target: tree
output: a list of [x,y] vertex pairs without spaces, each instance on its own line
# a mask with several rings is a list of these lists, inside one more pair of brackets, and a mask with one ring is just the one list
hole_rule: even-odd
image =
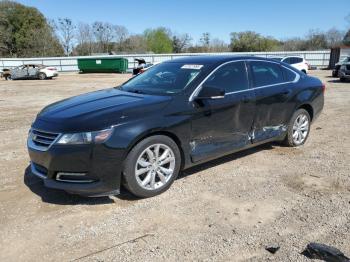
[[112,47],[113,33],[113,25],[109,23],[98,22],[94,22],[92,26],[94,35],[98,45],[98,52],[107,53],[111,52]]
[[339,30],[334,27],[330,29],[325,33],[325,34],[328,47],[330,48],[338,46],[342,44],[342,41],[345,34],[344,32]]
[[90,24],[84,23],[79,23],[77,29],[77,33],[76,35],[78,44],[75,48],[75,53],[78,55],[90,55],[93,53],[94,47],[94,37],[92,28]]
[[229,52],[230,50],[229,46],[225,42],[220,39],[216,38],[215,38],[210,41],[209,50],[211,52]]
[[21,4],[11,1],[0,1],[0,55],[3,57],[20,57],[29,56],[33,57],[40,56],[57,56],[63,54],[63,50],[55,34],[53,29],[49,24],[45,17],[35,8],[25,6]]
[[317,50],[326,49],[328,48],[327,39],[325,33],[315,29],[310,29],[306,37],[305,46],[305,50]]
[[143,35],[132,35],[126,39],[125,42],[125,51],[133,53],[145,53],[147,50],[147,45],[146,40]]
[[280,46],[280,42],[277,40],[271,37],[265,37],[255,32],[251,31],[247,31],[243,32],[235,32],[231,33],[231,50],[235,52],[251,52],[266,51],[270,51],[278,49]]
[[58,21],[57,26],[57,30],[59,33],[62,45],[66,56],[69,56],[72,51],[74,45],[75,35],[75,30],[76,28],[71,19],[67,18],[59,18]]
[[345,35],[343,39],[343,44],[346,45],[350,46],[350,30],[348,30],[348,31]]
[[208,48],[210,44],[210,37],[211,37],[209,32],[204,32],[206,33],[203,33],[200,39],[200,41],[203,46],[203,47]]
[[129,33],[126,27],[124,26],[119,25],[115,25],[114,27],[113,25],[114,36],[116,43],[116,47],[117,51],[125,51],[126,47],[126,43],[125,42],[128,37]]
[[190,43],[191,43],[192,39],[189,34],[185,33],[187,34],[177,35],[173,35],[172,41],[173,51],[173,52],[178,53],[184,52],[187,47],[189,47]]
[[147,46],[147,50],[156,53],[171,53],[173,50],[172,40],[170,36],[170,32],[167,28],[160,27],[156,29],[148,29],[144,32],[144,36],[146,41]]

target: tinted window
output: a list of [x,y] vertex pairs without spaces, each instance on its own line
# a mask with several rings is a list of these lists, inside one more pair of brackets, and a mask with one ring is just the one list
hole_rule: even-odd
[[282,61],[288,64],[291,64],[291,58],[286,58]]
[[283,75],[284,73],[284,78],[286,82],[290,82],[294,81],[296,77],[296,73],[293,73],[295,72],[291,70],[284,67],[282,67]]
[[204,85],[219,87],[224,88],[226,93],[244,90],[248,89],[248,81],[246,72],[245,63],[243,62],[233,62],[228,64],[221,67],[210,76],[207,80]]
[[268,85],[276,84],[280,83],[285,82],[284,79],[283,74],[279,65],[274,63],[264,62],[251,62],[250,65],[251,65],[254,81],[254,86],[257,87]]
[[293,64],[300,63],[304,60],[302,58],[298,57],[292,57],[291,60],[292,61],[289,63]]

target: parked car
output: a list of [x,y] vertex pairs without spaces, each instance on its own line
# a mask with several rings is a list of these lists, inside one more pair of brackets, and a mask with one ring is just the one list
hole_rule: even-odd
[[295,68],[307,74],[309,69],[309,64],[303,57],[297,56],[289,56],[285,57],[272,57],[271,59],[289,64]]
[[342,57],[340,58],[338,63],[336,63],[334,69],[332,71],[332,76],[334,77],[338,77],[338,73],[340,68],[342,64],[345,64],[350,62],[350,56],[344,56],[346,57]]
[[134,76],[144,72],[152,67],[157,64],[159,63],[146,63],[144,59],[136,59],[134,60],[138,62],[137,66],[133,69],[133,74]]
[[141,197],[150,197],[161,193],[169,188],[181,170],[235,152],[273,141],[280,141],[289,146],[294,147],[303,145],[309,136],[310,126],[323,109],[325,87],[319,79],[304,74],[289,65],[269,59],[249,57],[229,56],[197,56],[177,59],[162,63],[131,79],[117,87],[72,97],[45,107],[37,116],[31,127],[27,141],[32,173],[43,179],[45,187],[60,189],[76,194],[95,196],[118,194],[122,184],[135,195]]
[[350,62],[346,63],[343,63],[340,68],[338,73],[339,77],[342,82],[348,79],[350,79]]
[[25,65],[19,66],[12,69],[10,69],[8,76],[7,75],[6,80],[10,80],[29,79],[38,79],[42,80],[47,79],[51,79],[58,76],[58,72],[56,68],[54,67],[47,66],[34,64],[27,64]]

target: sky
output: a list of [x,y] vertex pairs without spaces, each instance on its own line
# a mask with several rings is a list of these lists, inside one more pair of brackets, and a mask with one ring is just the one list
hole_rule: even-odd
[[16,0],[20,3],[38,8],[47,18],[54,19],[61,17],[71,18],[75,22],[88,22],[101,21],[125,26],[131,33],[141,33],[147,28],[155,28],[161,26],[169,28],[176,33],[189,33],[196,43],[203,32],[210,32],[212,38],[219,38],[229,43],[230,32],[236,32],[250,30],[282,40],[291,37],[303,37],[311,29],[319,29],[325,31],[333,27],[343,30],[349,29],[350,23],[346,22],[345,17],[350,14],[350,0],[217,0],[140,0],[136,1],[124,0]]

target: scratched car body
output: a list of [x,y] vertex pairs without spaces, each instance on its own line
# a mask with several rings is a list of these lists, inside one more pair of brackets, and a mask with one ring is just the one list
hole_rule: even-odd
[[28,145],[32,173],[43,179],[45,186],[83,195],[94,196],[117,194],[122,185],[138,197],[150,197],[161,193],[168,189],[181,170],[232,153],[272,141],[280,141],[289,146],[300,146],[307,140],[311,124],[317,117],[323,108],[325,86],[316,78],[304,74],[285,63],[261,58],[229,56],[200,56],[177,59],[159,64],[119,86],[70,98],[45,107],[37,116],[29,132]]

